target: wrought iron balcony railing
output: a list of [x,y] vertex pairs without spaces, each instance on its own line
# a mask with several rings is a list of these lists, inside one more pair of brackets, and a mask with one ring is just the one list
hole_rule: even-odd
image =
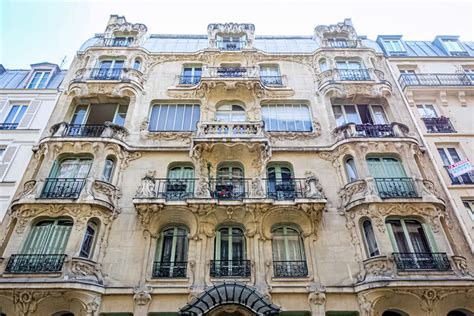
[[424,73],[418,74],[407,73],[405,74],[401,74],[398,80],[400,85],[403,90],[408,86],[474,86],[474,75],[467,74],[461,73],[438,73],[428,74]]
[[153,267],[152,278],[185,278],[187,270],[187,262],[154,262]]
[[0,123],[0,130],[13,130],[17,129],[18,125],[18,123]]
[[228,67],[207,67],[203,68],[202,77],[204,79],[215,79],[219,78],[219,79],[223,78],[228,79],[248,79],[252,78],[257,80],[259,76],[258,67],[238,67],[230,66]]
[[201,80],[201,76],[192,76],[180,75],[179,78],[179,84],[182,85],[194,85],[198,84]]
[[405,137],[409,136],[409,130],[406,125],[395,122],[388,124],[361,124],[349,123],[339,126],[334,129],[332,133],[338,141],[343,139],[352,138],[380,138],[401,137]]
[[402,270],[431,270],[446,271],[451,269],[447,254],[445,253],[393,253],[397,269]]
[[125,127],[115,124],[111,122],[104,122],[104,124],[71,124],[64,122],[52,125],[51,132],[53,137],[73,137],[78,138],[89,137],[94,138],[98,137],[105,138],[111,138],[122,139],[129,133]]
[[238,178],[228,179],[222,179],[218,178],[216,179],[211,179],[210,184],[210,193],[211,197],[220,200],[241,200],[248,197],[250,192],[249,190],[251,183],[251,179]]
[[371,80],[371,78],[368,70],[366,69],[337,69],[339,75],[339,79],[343,81],[366,81]]
[[134,43],[135,39],[132,37],[114,37],[110,38],[103,38],[102,42],[103,46],[110,47],[128,47],[132,45]]
[[250,260],[210,260],[210,276],[218,278],[227,277],[232,277],[236,278],[243,277],[249,277],[251,274],[251,264]]
[[453,177],[449,171],[448,166],[444,166],[444,167],[450,178],[452,182],[452,185],[467,185],[474,184],[474,171],[471,171],[467,173],[457,177]]
[[358,124],[354,126],[359,137],[384,138],[382,137],[395,137],[395,134],[391,124]]
[[307,179],[301,178],[281,179],[267,178],[263,180],[266,185],[266,196],[271,199],[278,200],[293,200],[297,198],[305,198],[307,185],[306,186]]
[[15,274],[32,274],[55,273],[62,271],[63,264],[66,257],[66,254],[13,254],[10,258],[6,266],[5,272]]
[[219,40],[215,42],[218,49],[225,51],[238,51],[245,47],[247,44],[247,42],[245,41],[231,41],[233,42]]
[[101,137],[104,131],[105,127],[105,125],[101,124],[68,124],[65,129],[62,135],[62,136],[67,137]]
[[445,117],[424,117],[422,119],[425,125],[428,132],[429,133],[456,133],[456,131],[452,125],[449,118]]
[[90,72],[89,80],[90,79],[95,80],[120,80],[122,77],[125,70],[124,68],[92,68]]
[[145,178],[142,180],[143,184],[139,189],[136,195],[136,198],[156,198],[170,200],[184,200],[194,197],[196,179],[192,178],[169,179],[165,178]]
[[261,74],[260,79],[261,83],[265,86],[283,86],[283,80],[282,76],[262,76]]
[[273,267],[274,277],[286,278],[290,278],[305,277],[308,275],[308,270],[306,261],[273,261]]
[[78,199],[86,180],[85,178],[46,178],[44,186],[40,198],[47,199]]
[[264,137],[264,126],[262,121],[252,122],[222,122],[217,121],[213,122],[200,122],[197,127],[196,138],[225,138],[234,139],[249,138]]
[[336,48],[356,48],[360,45],[360,41],[356,40],[338,39],[326,39],[322,41],[322,45],[323,47]]
[[411,198],[418,197],[415,187],[413,179],[405,177],[403,178],[374,178],[376,185],[380,198],[384,199],[391,198]]

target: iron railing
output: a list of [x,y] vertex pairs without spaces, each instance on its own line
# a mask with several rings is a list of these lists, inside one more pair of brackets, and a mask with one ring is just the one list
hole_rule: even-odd
[[374,138],[391,137],[395,137],[394,131],[391,125],[392,124],[356,124],[355,127],[357,134],[358,137],[369,137]]
[[179,78],[179,84],[182,85],[194,85],[198,84],[201,80],[201,76],[194,76],[180,75]]
[[306,261],[273,261],[273,267],[274,277],[289,278],[302,277],[306,277],[308,274],[308,270]]
[[428,74],[424,73],[420,74],[406,73],[408,74],[401,74],[398,80],[401,87],[403,89],[408,86],[474,86],[474,76],[468,74],[458,73],[438,73]]
[[405,177],[403,178],[374,178],[380,198],[384,199],[389,198],[409,198],[418,197],[417,192],[416,192],[413,179]]
[[17,129],[18,125],[18,123],[0,123],[0,130],[13,130]]
[[187,270],[187,262],[154,262],[153,267],[152,278],[185,278]]
[[51,199],[76,199],[78,198],[85,183],[86,178],[47,178],[44,185],[40,198]]
[[261,74],[260,79],[261,83],[265,86],[282,86],[283,84],[282,76],[262,76]]
[[103,38],[103,45],[109,47],[128,47],[132,45],[134,43],[135,39],[132,37],[113,37],[111,38]]
[[220,200],[241,200],[249,196],[249,189],[251,185],[251,179],[238,178],[226,179],[219,178],[215,179],[210,179],[210,193],[211,197]]
[[451,269],[447,254],[445,253],[393,253],[397,269],[402,270],[431,270],[446,271]]
[[251,274],[251,264],[250,260],[210,260],[210,276],[218,278],[223,277],[249,277]]
[[338,48],[354,48],[358,47],[360,41],[356,40],[338,39],[327,39],[322,41],[323,47]]
[[124,68],[92,68],[90,74],[89,79],[96,80],[119,80],[121,79],[124,72]]
[[266,189],[266,196],[271,199],[278,200],[293,200],[297,198],[304,198],[306,190],[306,179],[302,178],[279,179],[270,178],[263,179]]
[[219,40],[217,42],[216,40],[216,45],[220,50],[229,51],[236,51],[240,50],[246,46],[247,42],[245,41],[231,41],[233,42]]
[[429,133],[456,133],[456,131],[452,125],[449,118],[445,117],[424,117],[422,119],[425,125],[428,132]]
[[337,69],[339,75],[339,79],[343,81],[366,81],[371,80],[370,74],[368,70],[366,69]]
[[15,274],[20,274],[24,273],[33,274],[54,273],[61,272],[66,255],[64,254],[12,254],[6,266],[5,272]]
[[65,129],[62,136],[67,137],[100,137],[103,133],[106,126],[102,124],[68,124]]
[[467,173],[457,177],[452,176],[452,175],[449,171],[448,166],[444,166],[451,180],[453,185],[473,184],[474,184],[474,171],[471,171]]

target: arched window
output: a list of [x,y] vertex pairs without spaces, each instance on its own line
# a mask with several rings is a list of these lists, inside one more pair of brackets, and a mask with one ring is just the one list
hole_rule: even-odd
[[168,177],[166,181],[166,199],[181,200],[193,196],[194,192],[194,167],[187,165],[179,165],[173,167],[169,169],[168,173]]
[[408,316],[408,314],[405,314],[407,313],[391,310],[387,310],[389,311],[384,311],[382,314],[382,316]]
[[217,175],[215,188],[214,197],[220,199],[241,199],[245,197],[245,190],[244,173],[243,168],[234,164],[224,164],[219,167],[217,171]]
[[184,227],[172,227],[166,229],[161,232],[160,238],[157,244],[157,247],[153,269],[153,277],[160,278],[181,278],[186,277],[187,258],[188,246],[188,230]]
[[134,60],[133,69],[138,70],[140,70],[141,66],[141,60],[138,58],[137,58]]
[[102,181],[109,182],[109,183],[112,182],[114,170],[115,168],[115,159],[111,156],[107,156],[106,160],[105,161],[104,167],[102,175]]
[[320,71],[323,72],[329,69],[329,67],[327,63],[326,59],[322,58],[324,59],[320,59],[319,62]]
[[246,121],[246,115],[245,110],[241,105],[233,104],[225,104],[218,107],[216,113],[216,121],[233,122],[237,122]]
[[262,112],[262,119],[265,124],[265,130],[279,132],[289,131],[302,132],[308,132],[312,131],[312,121],[308,105],[302,104],[265,104],[261,106]]
[[380,255],[380,253],[375,236],[372,225],[371,220],[367,219],[362,222],[362,226],[364,235],[364,239],[367,252],[369,257],[372,257]]
[[473,315],[473,313],[466,310],[452,310],[454,311],[450,311],[447,315],[448,316],[466,316]]
[[195,131],[200,118],[200,108],[198,104],[159,104],[153,106],[150,117],[149,127],[149,131],[155,132],[158,131]]
[[345,161],[345,165],[346,173],[348,180],[349,183],[355,181],[359,179],[357,171],[353,157],[348,157]]
[[242,229],[238,227],[229,226],[220,228],[216,233],[214,255],[214,259],[211,265],[211,277],[245,277],[250,276],[250,262],[246,258],[246,246],[244,233]]
[[52,316],[74,316],[74,314],[70,312],[59,312],[52,314]]
[[274,199],[279,200],[293,200],[296,196],[295,187],[295,183],[292,171],[288,165],[282,164],[271,164],[267,170],[267,196]]
[[299,231],[294,228],[285,226],[273,229],[272,233],[273,267],[275,277],[302,277],[307,276],[308,272],[307,267],[304,250],[303,242]]
[[98,231],[99,226],[97,221],[95,220],[89,220],[87,224],[86,231],[83,239],[79,256],[83,258],[87,258],[90,259],[92,256],[97,237]]

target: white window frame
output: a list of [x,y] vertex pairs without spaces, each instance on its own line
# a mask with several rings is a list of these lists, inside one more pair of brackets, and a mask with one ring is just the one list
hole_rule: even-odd
[[[48,84],[51,79],[51,71],[49,70],[35,70],[32,75],[30,80],[27,86],[27,89],[37,89],[46,88]],[[33,85],[33,81],[35,77],[37,74],[40,74],[39,79]],[[48,76],[46,80],[43,84],[42,86],[39,86],[42,81],[46,75]]]
[[[360,121],[359,123],[355,122],[351,122],[351,123],[362,124],[362,119],[359,110],[358,105],[360,104],[334,104],[333,103],[332,108],[333,110],[335,106],[340,106],[340,109],[341,107],[344,118],[344,122],[342,125],[347,124],[349,123],[347,117],[345,106],[354,106],[356,110],[356,112]],[[375,116],[372,108],[373,106],[377,106],[381,107],[385,118],[386,124],[390,123],[385,112],[385,110],[381,104],[367,104],[368,106],[372,121],[374,121]],[[334,109],[333,112],[334,117],[335,117],[334,113]],[[341,125],[337,125],[339,126],[341,126]],[[376,125],[378,124],[373,124]],[[337,124],[337,120],[336,123]]]
[[[336,59],[336,67],[337,69],[348,70],[361,70],[366,69],[362,61],[358,59]],[[349,67],[350,63],[357,63],[359,66],[359,68],[351,68]],[[341,63],[343,63],[345,64],[347,68],[339,68],[339,64]]]
[[[397,53],[406,52],[406,50],[401,40],[399,39],[383,39],[384,45],[388,52],[393,53]],[[396,51],[394,43],[398,43],[401,49]]]
[[[419,114],[421,118],[436,118],[440,116],[437,107],[436,108],[435,104],[429,103],[419,103],[421,104],[416,104],[416,107]],[[429,105],[430,106],[432,107],[435,114],[435,116],[422,115],[420,109],[421,107],[423,110],[423,112],[427,113],[426,110],[426,109]]]
[[[28,105],[26,104],[12,104],[10,107],[8,112],[4,119],[3,123],[9,124],[13,124],[17,119],[20,112],[21,114],[21,109],[24,108],[25,108],[21,118],[20,119],[17,124],[20,125],[25,115],[28,110]],[[7,122],[7,120],[11,112],[15,106],[17,106],[19,107],[17,112],[15,114],[11,122]]]
[[[276,115],[277,126],[276,130],[273,126],[270,130],[269,125],[265,125],[265,130],[272,132],[295,132],[300,133],[311,132],[314,130],[313,121],[313,117],[311,108],[310,104],[304,103],[305,102],[299,103],[283,103],[276,102],[274,103],[266,103],[261,105],[262,113],[262,120],[264,120],[264,108],[268,111],[272,110]],[[293,108],[306,108],[308,116],[306,120],[301,119],[297,120],[293,116],[293,121],[295,125],[302,124],[304,130],[293,130],[286,128],[280,128],[280,123],[282,116],[278,111],[285,111],[280,109],[286,109],[286,107]],[[305,129],[305,124],[308,120],[311,125],[309,129]]]
[[474,198],[470,198],[472,199],[462,199],[462,201],[463,205],[470,216],[471,220],[474,221]]
[[[73,118],[76,113],[78,107],[83,105],[87,106],[86,113],[81,124],[82,125],[86,125],[86,123],[89,117],[92,105],[93,106],[100,106],[100,104],[77,104],[75,108],[72,116],[70,122],[72,123]],[[125,104],[121,104],[117,103],[116,106],[115,112],[112,121],[112,123],[116,124],[116,119],[119,113],[120,108],[121,106],[125,106]],[[128,104],[127,106],[127,110],[125,113],[125,117],[124,122],[126,119],[126,115],[128,112]]]
[[[442,41],[444,46],[446,47],[449,52],[465,52],[465,49],[464,49],[459,41],[455,39],[443,39]],[[456,46],[458,47],[455,47]]]
[[[197,127],[192,125],[194,116],[196,111],[200,112],[199,113],[199,117],[197,122],[199,123],[201,119],[201,106],[199,103],[195,103],[189,102],[191,103],[157,103],[153,104],[150,108],[149,118],[148,131],[153,132],[166,132],[170,131],[177,132],[191,132],[196,131]],[[168,110],[170,106],[180,106],[178,105],[191,106],[192,108],[190,119],[190,129],[186,128],[178,129],[176,127],[176,112],[173,118],[173,126],[175,128],[170,130],[166,128],[159,130],[158,127],[160,120],[161,113],[158,112],[156,120],[156,126],[153,126],[153,129],[150,129],[152,121],[153,112],[155,107],[159,107],[168,106]],[[166,127],[169,118],[168,116],[169,112],[167,111],[164,121],[165,127]],[[182,116],[185,118],[185,115]],[[183,123],[184,125],[184,120]]]
[[6,151],[7,147],[5,146],[0,146],[0,162],[4,161],[3,160],[3,157]]

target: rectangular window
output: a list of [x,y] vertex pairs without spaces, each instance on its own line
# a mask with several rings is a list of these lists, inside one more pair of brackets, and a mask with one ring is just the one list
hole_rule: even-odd
[[434,118],[438,117],[438,116],[433,105],[431,104],[418,104],[416,105],[419,113],[422,118]]
[[465,208],[466,212],[470,215],[472,221],[473,220],[474,222],[474,199],[470,200],[462,200],[463,205]]
[[396,39],[387,40],[389,39],[383,41],[386,48],[389,52],[405,52],[405,50],[400,40]]
[[28,107],[27,105],[13,105],[10,110],[10,111],[4,121],[4,125],[5,129],[16,129],[16,128],[21,121]]
[[161,104],[153,106],[151,113],[149,125],[149,131],[195,131],[200,118],[200,107],[196,104]]
[[337,126],[339,126],[350,123],[361,124],[369,124],[374,125],[387,124],[388,122],[382,106],[380,105],[333,105],[333,112],[335,116]]
[[474,184],[474,172],[472,171],[464,174],[458,177],[453,177],[449,171],[447,167],[464,159],[457,151],[455,147],[439,147],[438,152],[443,162],[444,167],[448,173],[450,177],[453,184]]
[[262,117],[265,124],[265,130],[270,131],[289,131],[308,132],[312,131],[312,122],[310,112],[308,106],[303,104],[272,104],[270,105],[262,105]]
[[261,82],[265,85],[282,85],[282,80],[279,69],[278,65],[267,65],[265,66],[260,66],[260,76]]
[[6,150],[6,148],[2,147],[0,147],[0,161],[4,160],[3,159],[4,154]]
[[26,87],[29,89],[36,89],[45,88],[48,81],[50,75],[50,71],[35,71],[31,80],[28,86]]
[[200,82],[202,73],[202,68],[199,66],[196,67],[192,66],[188,66],[183,68],[183,70],[182,74],[180,78],[180,84],[187,85],[194,85]]
[[461,46],[458,40],[450,39],[447,39],[443,40],[443,42],[444,46],[445,45],[449,52],[463,52],[465,51]]

